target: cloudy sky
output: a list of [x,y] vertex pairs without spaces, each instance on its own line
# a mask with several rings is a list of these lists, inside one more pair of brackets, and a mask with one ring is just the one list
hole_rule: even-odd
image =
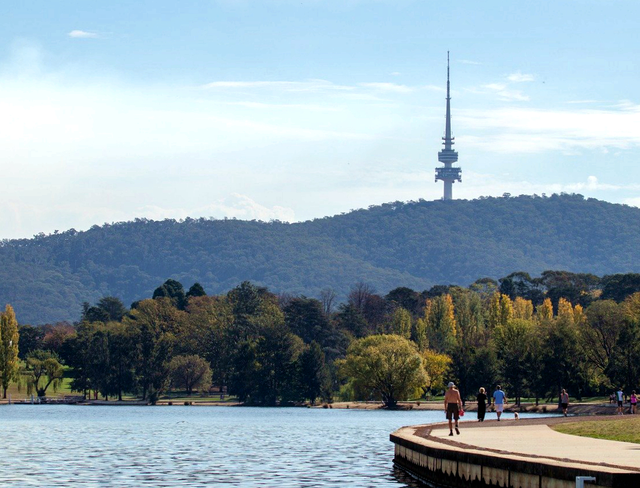
[[454,198],[474,198],[485,195],[573,192],[614,202],[640,205],[640,40],[638,33],[640,3],[635,0],[500,1],[354,0],[245,0],[139,1],[34,0],[2,3],[0,12],[0,238],[20,237],[137,218],[229,217],[299,221],[391,201],[441,198],[443,185],[433,180],[444,122],[447,49],[451,51],[453,128],[464,182],[454,184]]

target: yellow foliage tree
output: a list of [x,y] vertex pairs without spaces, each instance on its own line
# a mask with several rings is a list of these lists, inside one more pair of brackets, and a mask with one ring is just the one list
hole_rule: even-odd
[[446,374],[452,361],[451,357],[445,354],[440,354],[432,350],[428,349],[422,352],[424,368],[427,373],[429,380],[425,387],[425,393],[431,390],[437,390],[444,389],[445,374]]
[[574,310],[571,303],[564,298],[560,297],[558,304],[558,311],[557,318],[559,323],[566,326],[574,325],[575,316],[574,315]]
[[541,322],[550,321],[553,317],[553,307],[550,299],[546,298],[541,305],[537,306],[536,312],[538,321]]
[[509,296],[497,292],[493,296],[489,304],[488,317],[487,321],[490,329],[494,329],[496,327],[506,325],[513,317],[513,304]]
[[533,314],[533,303],[529,300],[525,299],[521,297],[517,297],[513,302],[513,318],[516,319],[528,320],[532,320]]

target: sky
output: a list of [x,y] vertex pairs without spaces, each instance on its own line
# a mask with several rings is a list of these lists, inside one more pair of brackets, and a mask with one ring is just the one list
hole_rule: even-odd
[[232,217],[243,219],[302,221],[387,202],[441,199],[443,187],[433,179],[444,128],[447,50],[451,53],[452,123],[463,181],[453,185],[454,198],[528,194],[572,193],[640,207],[640,37],[637,33],[640,3],[635,0],[498,1],[364,0],[242,0],[138,1],[32,0],[0,3],[0,238],[18,238],[139,218]]

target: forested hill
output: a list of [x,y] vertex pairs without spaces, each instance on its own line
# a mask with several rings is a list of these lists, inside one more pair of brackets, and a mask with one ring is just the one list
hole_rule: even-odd
[[12,303],[21,323],[40,323],[79,319],[82,301],[93,302],[105,295],[117,296],[126,304],[152,295],[154,289],[169,277],[188,285],[199,281],[209,294],[223,293],[245,280],[269,287],[272,291],[317,296],[322,288],[330,287],[343,297],[354,283],[364,281],[382,293],[401,285],[420,290],[436,284],[468,284],[482,277],[500,277],[519,269],[534,274],[550,269],[599,274],[640,272],[640,209],[571,195],[556,195],[548,197],[483,198],[471,201],[396,202],[326,218],[294,224],[255,221],[191,219],[181,222],[140,220],[93,227],[85,232],[72,231],[29,239],[3,241],[0,247],[0,304]]

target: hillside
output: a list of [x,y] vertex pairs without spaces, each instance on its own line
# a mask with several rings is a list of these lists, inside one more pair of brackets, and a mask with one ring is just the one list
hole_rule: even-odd
[[269,287],[272,291],[317,296],[320,289],[331,286],[342,297],[358,280],[370,283],[381,293],[401,285],[421,290],[436,284],[468,284],[482,277],[500,277],[521,269],[535,275],[549,268],[602,275],[640,270],[640,209],[571,195],[556,195],[548,197],[483,198],[471,201],[396,202],[326,218],[294,224],[231,220],[188,219],[182,222],[141,220],[95,227],[85,232],[72,231],[29,239],[3,241],[0,247],[0,304],[12,303],[22,323],[39,323],[78,319],[83,301],[93,302],[104,295],[116,295],[127,304],[137,299],[150,297],[155,287],[171,277],[189,286],[198,280],[209,294],[225,292],[245,279]]

